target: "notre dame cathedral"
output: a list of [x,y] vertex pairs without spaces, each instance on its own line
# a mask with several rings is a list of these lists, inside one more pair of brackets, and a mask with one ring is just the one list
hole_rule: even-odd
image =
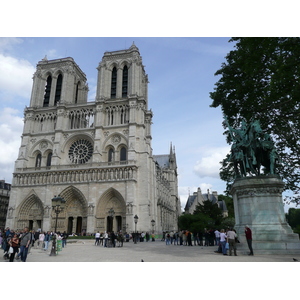
[[177,219],[181,211],[178,189],[177,168],[175,150],[171,144],[168,155],[153,155],[151,144],[151,128],[153,113],[148,108],[148,80],[138,48],[133,44],[129,49],[104,53],[102,60],[99,64],[96,98],[94,102],[88,102],[87,77],[71,57],[49,60],[46,57],[38,63],[34,76],[30,105],[24,109],[24,127],[18,156],[15,165],[6,225],[15,230],[22,229],[26,226],[31,229],[54,230],[56,217],[52,207],[52,199],[57,195],[65,199],[65,208],[57,217],[57,231],[72,233],[92,233],[99,231],[120,230],[130,232],[135,230],[134,215],[138,216],[137,231],[159,232],[177,229]]

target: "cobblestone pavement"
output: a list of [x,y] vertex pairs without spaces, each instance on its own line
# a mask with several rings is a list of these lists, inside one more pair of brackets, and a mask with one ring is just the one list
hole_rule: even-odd
[[[70,240],[65,248],[60,251],[57,256],[49,256],[50,251],[44,251],[40,249],[31,248],[26,262],[141,262],[142,260],[145,262],[293,262],[293,257],[300,261],[299,255],[260,255],[250,256],[237,252],[238,256],[226,256],[214,252],[218,248],[215,246],[206,247],[198,246],[188,246],[166,245],[164,241],[146,242],[139,242],[135,244],[131,241],[127,243],[125,242],[123,247],[107,248],[94,245],[94,240],[77,240],[75,243]],[[1,256],[0,261],[5,262],[2,254]]]

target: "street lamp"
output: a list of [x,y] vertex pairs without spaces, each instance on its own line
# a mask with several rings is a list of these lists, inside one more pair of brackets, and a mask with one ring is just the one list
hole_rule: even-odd
[[136,215],[134,216],[135,228],[135,239],[134,244],[138,243],[137,242],[137,232],[136,228],[138,220],[138,216]]
[[152,228],[152,233],[154,233],[155,220],[153,219],[151,220]]
[[63,198],[58,195],[59,196],[54,196],[54,198],[52,200],[52,208],[56,215],[55,223],[54,236],[51,249],[50,256],[56,256],[56,234],[58,217],[59,213],[63,211],[64,210],[65,202],[64,198]]

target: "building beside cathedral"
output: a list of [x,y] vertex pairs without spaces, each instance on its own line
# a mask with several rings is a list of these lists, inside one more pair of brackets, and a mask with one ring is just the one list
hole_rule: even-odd
[[217,204],[220,209],[222,210],[223,216],[224,217],[228,217],[228,212],[226,204],[224,200],[220,200],[218,199],[218,195],[216,191],[211,192],[210,194],[208,189],[207,191],[208,192],[203,194],[199,186],[196,193],[195,191],[192,195],[189,195],[188,199],[185,206],[185,213],[192,214],[193,214],[196,208],[199,204],[203,205],[204,201],[209,201],[213,204]]
[[6,216],[7,216],[9,200],[11,188],[11,184],[5,182],[5,180],[0,180],[0,228],[3,229],[4,229],[6,220]]
[[45,57],[42,61],[38,62],[34,76],[30,105],[24,112],[24,126],[21,144],[15,166],[7,217],[6,226],[16,230],[27,226],[31,229],[53,230],[55,226],[55,214],[52,208],[52,200],[57,194],[65,199],[65,209],[58,215],[57,231],[93,233],[97,231],[123,230],[131,232],[135,230],[134,215],[138,216],[137,230],[159,232],[177,229],[177,219],[181,211],[178,190],[177,168],[175,150],[172,144],[167,155],[153,155],[151,144],[151,128],[153,113],[148,107],[148,80],[138,48],[133,44],[129,49],[104,53],[102,60],[99,64],[96,98],[94,102],[87,102],[88,88],[86,76],[71,57],[49,60]]

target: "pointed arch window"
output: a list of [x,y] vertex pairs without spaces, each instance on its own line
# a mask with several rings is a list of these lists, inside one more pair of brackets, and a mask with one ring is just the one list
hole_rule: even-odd
[[46,166],[48,167],[51,166],[52,154],[52,152],[50,152],[47,157],[47,162]]
[[120,151],[120,161],[123,162],[127,160],[127,149],[124,147],[122,147]]
[[113,162],[114,160],[114,150],[111,148],[110,147],[108,154],[108,162]]
[[62,83],[63,78],[61,74],[60,73],[57,79],[56,87],[55,98],[54,104],[57,105],[57,104],[60,100],[61,99]]
[[36,157],[35,167],[38,168],[42,167],[41,166],[41,157],[42,159],[40,152]]
[[50,96],[52,82],[52,78],[50,75],[47,77],[45,90],[44,97],[43,107],[47,107],[49,106]]
[[111,98],[116,98],[117,81],[117,70],[115,66],[112,71],[111,87]]
[[79,81],[76,86],[75,99],[75,104],[77,104],[78,100],[78,96],[80,83]]
[[122,87],[122,98],[123,98],[127,97],[128,91],[128,67],[125,65],[123,69]]

